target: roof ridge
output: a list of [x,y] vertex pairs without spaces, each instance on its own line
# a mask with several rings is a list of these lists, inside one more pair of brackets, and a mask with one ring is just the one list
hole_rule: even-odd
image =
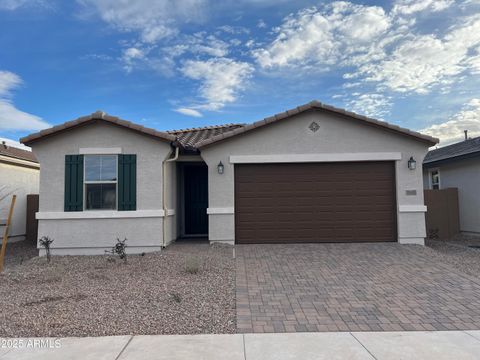
[[337,114],[344,115],[354,119],[362,120],[369,124],[398,132],[402,134],[416,138],[422,141],[427,142],[433,145],[439,142],[437,138],[404,128],[394,124],[372,118],[329,105],[323,103],[317,100],[313,100],[305,104],[287,110],[248,124],[239,131],[235,130],[227,134],[220,134],[199,142],[197,146],[199,149],[203,147],[239,134],[244,133],[259,127],[299,114],[312,109],[319,109],[333,112]]
[[224,128],[234,126],[245,126],[248,124],[242,123],[226,123],[228,124],[212,125],[208,126],[191,128],[187,128],[175,130],[171,130],[165,131],[170,134],[189,132],[194,131],[206,130]]

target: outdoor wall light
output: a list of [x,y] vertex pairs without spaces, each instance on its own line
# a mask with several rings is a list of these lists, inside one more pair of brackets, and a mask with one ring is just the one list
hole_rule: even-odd
[[220,161],[218,165],[217,164],[217,168],[218,174],[223,174],[224,172],[224,166],[222,162]]
[[408,168],[411,170],[415,170],[416,168],[416,159],[415,161],[413,157],[410,157],[409,161],[408,159]]

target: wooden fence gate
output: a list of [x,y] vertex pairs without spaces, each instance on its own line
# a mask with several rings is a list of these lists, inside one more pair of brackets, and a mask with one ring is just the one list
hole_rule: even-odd
[[448,189],[436,190],[424,190],[425,205],[427,206],[426,221],[427,238],[431,238],[448,239],[460,232],[459,219],[458,192],[458,188],[446,188]]
[[35,216],[39,209],[39,194],[27,194],[26,228],[26,241],[33,243],[37,243],[38,227],[38,221]]

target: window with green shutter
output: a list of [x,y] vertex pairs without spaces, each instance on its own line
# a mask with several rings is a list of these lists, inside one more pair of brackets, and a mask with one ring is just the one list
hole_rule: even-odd
[[64,206],[64,211],[82,211],[83,209],[83,155],[65,155],[65,183]]
[[136,155],[120,154],[122,155],[118,155],[118,210],[123,211],[132,210],[136,210]]

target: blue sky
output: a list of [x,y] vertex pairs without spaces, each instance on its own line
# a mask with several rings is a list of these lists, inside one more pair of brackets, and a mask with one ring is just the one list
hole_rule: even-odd
[[464,128],[473,136],[480,135],[480,0],[440,0],[350,1],[223,0],[161,0],[79,0],[70,2],[57,0],[0,0],[0,138],[16,139],[27,134],[101,109],[111,114],[161,130],[185,128],[225,123],[252,122],[314,99],[439,137],[444,144],[461,139]]

